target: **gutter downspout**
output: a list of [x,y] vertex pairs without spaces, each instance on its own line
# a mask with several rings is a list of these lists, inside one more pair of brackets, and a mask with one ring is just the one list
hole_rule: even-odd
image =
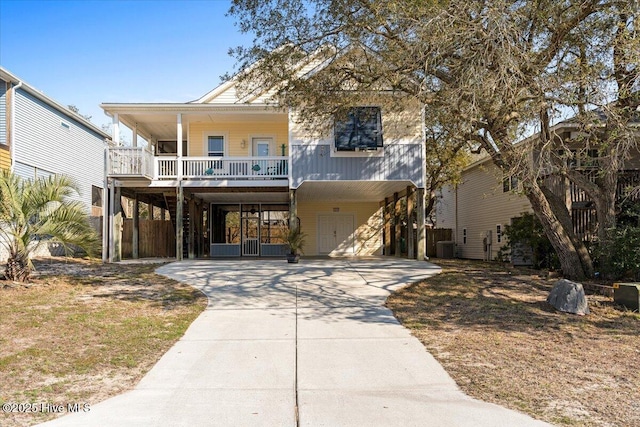
[[23,85],[23,81],[18,81],[17,85],[13,86],[11,89],[11,124],[10,147],[11,163],[10,167],[10,171],[13,172],[15,163],[15,139],[16,129],[15,122],[16,118],[15,105],[15,101],[17,90]]

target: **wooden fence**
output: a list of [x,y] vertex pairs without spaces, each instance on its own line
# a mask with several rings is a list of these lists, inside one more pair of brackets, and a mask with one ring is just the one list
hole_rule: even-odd
[[[156,220],[140,220],[139,221],[139,258],[156,257],[175,257],[176,246],[174,229],[170,221]],[[122,250],[122,254],[123,258],[132,258],[133,254],[133,219],[125,219],[123,223]]]

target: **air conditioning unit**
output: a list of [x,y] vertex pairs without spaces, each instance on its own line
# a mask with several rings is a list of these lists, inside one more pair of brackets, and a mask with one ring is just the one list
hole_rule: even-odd
[[455,241],[437,241],[436,244],[436,257],[443,259],[453,259],[455,251]]

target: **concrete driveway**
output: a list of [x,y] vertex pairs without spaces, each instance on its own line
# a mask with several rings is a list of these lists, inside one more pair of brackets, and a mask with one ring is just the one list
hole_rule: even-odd
[[45,424],[49,426],[423,426],[542,426],[546,424],[516,412],[469,398],[460,391],[452,379],[415,338],[401,326],[383,304],[391,290],[440,272],[439,268],[429,263],[389,258],[376,258],[365,260],[326,260],[304,259],[297,265],[280,260],[202,260],[173,263],[161,267],[158,272],[201,289],[209,298],[209,307],[190,327],[183,338],[171,348],[133,390],[92,406],[90,412],[69,415]]

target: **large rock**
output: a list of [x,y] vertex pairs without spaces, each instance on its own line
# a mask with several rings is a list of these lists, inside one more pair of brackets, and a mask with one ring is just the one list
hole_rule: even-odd
[[589,314],[589,309],[588,304],[582,284],[570,281],[565,279],[562,279],[556,282],[546,301],[560,311],[581,315]]

